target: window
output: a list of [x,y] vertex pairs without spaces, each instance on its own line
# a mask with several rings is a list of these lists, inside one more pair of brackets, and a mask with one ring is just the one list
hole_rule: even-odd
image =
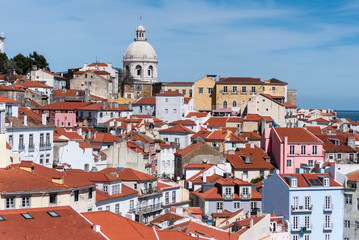
[[311,217],[309,216],[304,216],[304,227],[307,229],[311,229]]
[[29,134],[29,151],[32,149],[34,149],[33,136],[33,134]]
[[304,196],[304,209],[309,210],[307,209],[311,209],[311,197],[310,196],[306,196],[305,198]]
[[309,234],[305,234],[304,236],[304,240],[310,240],[310,235]]
[[253,86],[251,88],[251,93],[256,93],[256,88],[257,87]]
[[355,229],[358,230],[359,228],[359,221],[355,221]]
[[345,204],[352,205],[352,194],[345,194]]
[[237,86],[233,86],[232,88],[232,92],[235,93],[237,93]]
[[168,109],[165,109],[165,113],[168,113]]
[[329,160],[333,160],[334,159],[334,155],[333,154],[329,154],[328,158]]
[[257,202],[251,202],[251,210],[257,209]]
[[169,204],[169,192],[166,192],[165,195],[165,204]]
[[297,235],[292,235],[292,240],[299,240],[299,236]]
[[168,102],[170,100],[167,98],[165,98],[165,102]]
[[175,109],[173,109],[173,113],[177,113],[177,110]]
[[189,97],[192,97],[192,89],[190,89],[189,92]]
[[9,135],[9,144],[12,148],[13,144],[13,135]]
[[120,212],[119,208],[120,210],[120,204],[118,203],[116,204],[115,205],[115,213],[118,214],[119,214],[119,210]]
[[110,205],[108,205],[107,207],[106,205],[106,210],[110,211]]
[[26,208],[30,207],[30,196],[23,196],[22,199],[22,208]]
[[112,186],[112,194],[118,194],[120,191],[120,184],[116,184]]
[[136,68],[137,77],[138,76],[142,75],[141,74],[141,68],[142,70],[141,66],[137,65]]
[[298,185],[297,184],[297,180],[298,179],[295,178],[291,179],[291,187],[297,187]]
[[249,193],[249,189],[246,187],[242,189],[242,195],[246,196],[247,197]]
[[233,100],[232,105],[233,108],[237,107],[237,103],[238,102],[234,101]]
[[344,227],[346,228],[350,228],[350,221],[348,220],[344,220]]
[[176,201],[176,191],[172,191],[172,203],[175,203]]
[[359,210],[359,198],[357,198],[357,210]]
[[299,197],[298,196],[294,196],[292,200],[293,200],[292,203],[292,209],[293,209],[297,210],[299,207]]
[[21,135],[19,135],[19,151],[23,151],[24,149],[24,137],[21,133]]
[[134,184],[134,188],[136,191],[137,187],[137,183]]
[[349,161],[352,162],[354,161],[354,155],[355,154],[351,153],[349,155]]
[[287,159],[287,168],[291,168],[292,166],[292,159]]
[[33,217],[28,213],[22,213],[21,215],[26,219],[33,219]]
[[276,91],[276,87],[273,86],[272,89],[273,93],[274,92]]
[[224,101],[223,104],[223,109],[226,109],[227,107],[227,101]]
[[217,212],[219,212],[223,210],[223,202],[217,202],[216,205]]
[[50,140],[50,133],[46,133],[46,145],[49,146],[51,145]]
[[50,154],[46,154],[45,162],[48,163],[50,162]]
[[292,225],[293,229],[296,229],[294,230],[298,229],[298,216],[293,216],[292,221]]
[[40,135],[40,148],[43,147],[44,147],[44,135],[42,132]]
[[301,153],[302,155],[306,154],[306,147],[307,146],[303,145],[301,147]]
[[212,94],[213,90],[213,88],[208,88],[208,93],[209,95]]
[[15,198],[13,197],[9,197],[5,199],[6,203],[6,209],[10,209],[15,208]]
[[342,154],[340,153],[337,154],[337,159],[340,160],[342,159]]
[[325,196],[325,206],[324,206],[326,210],[330,210],[331,208],[331,196]]
[[236,209],[240,209],[240,202],[234,202],[234,208]]
[[51,194],[50,193],[49,200],[50,205],[54,205],[57,204],[57,194]]
[[134,200],[130,200],[130,211],[133,212],[134,210]]
[[108,186],[107,185],[103,185],[103,191],[107,193],[108,191]]
[[99,206],[98,211],[102,211],[102,207],[100,207]]
[[40,157],[40,161],[39,159],[40,164],[43,164],[44,162],[44,154],[41,154]]
[[331,215],[325,215],[324,228],[327,229],[331,228]]
[[92,199],[93,195],[93,190],[94,189],[90,188],[88,190],[88,198],[91,199]]
[[242,93],[246,93],[247,91],[246,86],[242,86],[241,91]]
[[294,145],[290,145],[290,155],[294,155],[295,153],[295,146]]
[[310,168],[314,167],[314,160],[308,160],[308,167],[312,167]]
[[204,88],[203,87],[199,87],[198,89],[198,93],[201,94],[203,94],[203,90]]
[[224,93],[228,93],[228,86],[223,86],[223,91]]
[[328,178],[324,178],[323,181],[323,185],[326,186],[330,186],[330,179]]
[[186,89],[182,89],[182,94],[185,95],[186,95]]
[[74,200],[75,202],[79,200],[79,190],[75,190],[77,191],[74,191]]
[[325,236],[325,240],[330,240],[331,238],[331,237],[330,233],[326,233]]
[[317,146],[315,145],[313,146],[312,147],[312,153],[313,155],[317,155]]

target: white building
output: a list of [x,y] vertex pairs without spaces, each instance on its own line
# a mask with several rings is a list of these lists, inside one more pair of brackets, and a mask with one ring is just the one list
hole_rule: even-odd
[[161,146],[161,150],[159,156],[159,166],[158,170],[159,176],[163,176],[164,174],[168,177],[172,178],[174,175],[174,169],[175,165],[174,161],[175,159],[174,154],[176,151],[176,146],[163,143],[161,143],[160,148]]
[[136,80],[143,82],[152,83],[157,82],[157,66],[158,62],[156,53],[152,46],[147,42],[145,35],[146,30],[142,25],[142,20],[136,30],[136,37],[134,41],[127,49],[124,55],[123,60],[123,70],[125,78],[131,76]]
[[3,32],[1,32],[0,39],[0,53],[4,53],[4,42],[5,38]]
[[61,89],[66,87],[66,83],[67,81],[64,77],[43,69],[35,69],[30,72],[30,79],[33,80],[44,82],[44,84],[48,85],[54,88],[55,89]]
[[[156,95],[156,117],[168,123],[171,122],[184,119],[190,110],[188,104],[186,107],[184,95],[175,91],[165,91],[165,92],[157,94]],[[192,109],[193,107],[193,100],[192,100],[187,103],[192,103]]]
[[184,148],[190,145],[191,143],[191,137],[194,133],[193,131],[187,128],[180,124],[181,125],[176,125],[167,129],[159,130],[160,138],[163,140],[167,143],[176,145],[176,147],[180,148]]

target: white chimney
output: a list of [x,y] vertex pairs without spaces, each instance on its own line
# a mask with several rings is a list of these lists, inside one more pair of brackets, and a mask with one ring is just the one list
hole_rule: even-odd
[[27,123],[27,115],[24,115],[24,121],[23,125],[25,126],[29,125]]
[[99,226],[101,225],[95,225],[97,224],[93,225],[93,230],[96,232],[100,232],[101,227]]
[[203,178],[203,182],[206,182],[207,178],[207,177],[204,173]]
[[250,228],[254,227],[253,226],[253,218],[251,218],[250,221]]
[[43,125],[47,125],[47,118],[46,114],[42,114],[42,123]]

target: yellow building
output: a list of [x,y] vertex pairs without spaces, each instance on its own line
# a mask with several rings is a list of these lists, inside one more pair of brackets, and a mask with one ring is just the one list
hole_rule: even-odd
[[228,78],[220,78],[218,82],[216,83],[213,96],[215,104],[214,109],[221,109],[232,108],[232,110],[236,111],[240,110],[241,104],[246,102],[254,95],[258,95],[262,93],[269,94],[278,99],[281,103],[286,98],[287,92],[287,83],[273,78],[269,80],[262,81],[258,78],[237,77],[235,78],[232,77]]
[[193,97],[193,82],[163,82],[162,85],[162,91],[176,91],[184,95],[184,97]]
[[211,111],[212,109],[212,95],[215,84],[216,83],[215,76],[208,76],[200,79],[194,82],[193,87],[193,102],[198,112],[199,111]]

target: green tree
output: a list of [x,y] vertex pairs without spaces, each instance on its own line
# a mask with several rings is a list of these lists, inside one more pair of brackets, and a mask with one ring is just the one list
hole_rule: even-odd
[[31,61],[32,65],[36,65],[37,67],[41,69],[45,69],[50,71],[49,65],[45,57],[44,56],[39,54],[35,51],[32,53],[30,53],[29,58]]
[[32,62],[30,58],[28,57],[26,57],[20,53],[20,54],[17,55],[12,59],[14,63],[16,66],[17,71],[16,72],[20,74],[25,74],[30,71],[32,66]]
[[5,72],[5,65],[8,60],[8,58],[6,54],[4,53],[0,53],[0,74],[4,74]]
[[17,72],[20,72],[20,70],[17,66],[13,59],[9,59],[5,61],[4,66],[5,80],[11,83],[12,83],[16,80],[16,76],[15,76]]

